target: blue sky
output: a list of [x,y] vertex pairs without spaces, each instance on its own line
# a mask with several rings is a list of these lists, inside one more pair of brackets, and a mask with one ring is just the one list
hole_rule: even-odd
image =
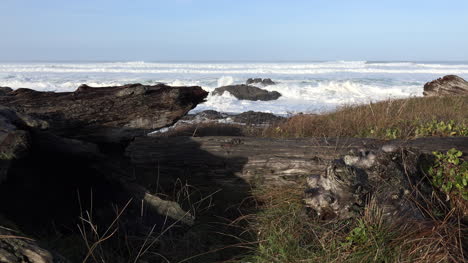
[[107,60],[184,61],[219,61],[338,60],[461,60],[468,61],[468,0],[462,0],[295,0],[74,0],[0,0],[0,60],[8,61],[59,60],[83,60],[98,61]]

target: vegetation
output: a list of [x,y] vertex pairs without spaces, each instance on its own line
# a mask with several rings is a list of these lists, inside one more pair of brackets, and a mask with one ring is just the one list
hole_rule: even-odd
[[434,186],[445,194],[446,198],[446,201],[450,201],[450,205],[456,214],[461,214],[462,216],[466,216],[468,212],[468,163],[461,158],[463,153],[453,148],[445,153],[435,152],[433,153],[435,157],[434,164],[428,170],[428,174],[430,177],[431,181]]
[[449,96],[447,97],[419,97],[404,99],[394,99],[363,105],[346,105],[330,113],[318,114],[300,114],[292,116],[276,124],[265,127],[261,126],[233,124],[210,122],[195,124],[183,124],[157,136],[194,136],[198,137],[209,136],[248,136],[282,138],[327,137],[356,137],[386,139],[410,139],[419,137],[438,136],[468,136],[468,96]]
[[[172,219],[165,216],[156,217],[148,214],[143,206],[135,212],[135,200],[128,200],[123,207],[111,206],[110,211],[98,210],[94,208],[92,203],[84,204],[80,201],[81,212],[77,222],[77,228],[68,233],[57,230],[56,236],[39,235],[48,237],[39,241],[46,247],[57,252],[73,262],[93,263],[97,262],[104,263],[194,262],[217,262],[235,258],[245,254],[247,250],[240,245],[239,241],[244,230],[237,225],[231,225],[232,221],[240,215],[237,211],[233,211],[241,201],[233,198],[235,205],[217,195],[219,192],[206,193],[201,189],[177,181],[171,194],[158,194],[168,200],[172,200],[180,204],[184,209],[197,217],[196,223],[190,226],[181,224],[179,220]],[[232,205],[231,209],[225,208]]]
[[385,139],[404,139],[427,136],[468,136],[468,96],[450,96],[446,97],[422,97],[396,100],[392,99],[376,103],[370,103],[366,105],[348,105],[340,108],[334,112],[317,115],[311,114],[301,114],[293,116],[273,127],[267,128],[262,132],[262,136],[273,137],[290,137],[294,138],[309,137],[365,137]]
[[[166,198],[179,202],[185,210],[197,214],[198,222],[190,227],[167,221],[159,222],[149,229],[125,229],[124,214],[136,212],[129,210],[129,202],[122,208],[114,207],[115,218],[103,225],[96,221],[91,207],[83,209],[78,222],[78,229],[71,235],[59,236],[53,240],[47,240],[47,246],[76,262],[247,262],[257,263],[280,262],[463,262],[466,258],[466,216],[468,196],[468,162],[464,161],[460,151],[452,149],[445,153],[434,152],[433,164],[425,171],[434,188],[432,198],[419,205],[426,218],[416,221],[397,219],[391,222],[384,220],[382,211],[373,200],[369,201],[361,215],[356,218],[338,221],[325,221],[305,209],[302,201],[304,186],[284,186],[272,188],[253,189],[250,199],[228,204],[230,209],[225,209],[226,203],[215,204],[216,197],[202,195],[190,187],[185,185]],[[291,117],[275,126],[266,128],[212,124],[179,128],[163,136],[251,135],[273,137],[367,137],[385,139],[404,139],[429,136],[468,136],[468,96],[452,97],[434,97],[391,100],[359,106],[345,106],[334,112],[320,115],[310,115],[304,114]],[[132,217],[136,220],[145,221],[145,217]]]
[[453,213],[448,213],[439,220],[429,215],[426,219],[415,222],[404,219],[388,222],[383,219],[382,210],[371,200],[360,217],[341,221],[323,221],[313,215],[306,212],[301,202],[303,196],[301,189],[288,187],[281,188],[257,190],[254,194],[260,204],[261,211],[250,218],[251,233],[258,233],[259,244],[253,247],[251,253],[239,262],[254,262],[258,263],[275,262],[440,262],[463,262],[464,257],[460,235],[467,228],[454,223],[456,218]]

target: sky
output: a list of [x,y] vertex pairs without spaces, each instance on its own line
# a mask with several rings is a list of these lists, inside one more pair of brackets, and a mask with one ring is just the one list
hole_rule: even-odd
[[468,61],[468,0],[462,0],[245,0],[0,0],[0,61],[310,61],[325,60]]

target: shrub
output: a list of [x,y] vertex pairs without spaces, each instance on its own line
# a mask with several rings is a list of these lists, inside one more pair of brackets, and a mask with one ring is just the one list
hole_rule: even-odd
[[468,127],[465,125],[457,123],[453,120],[446,121],[439,121],[433,120],[433,121],[421,124],[416,130],[415,133],[415,137],[434,136],[468,136]]

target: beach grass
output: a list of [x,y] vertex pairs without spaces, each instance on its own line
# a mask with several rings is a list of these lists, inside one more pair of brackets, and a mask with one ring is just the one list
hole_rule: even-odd
[[468,96],[448,96],[444,97],[418,97],[403,99],[391,99],[379,102],[362,105],[345,105],[332,112],[323,114],[300,114],[292,116],[283,122],[267,128],[262,131],[262,136],[267,137],[290,138],[319,137],[355,137],[389,139],[408,139],[429,136],[468,136]]
[[413,221],[404,219],[391,221],[384,220],[381,209],[371,200],[360,217],[344,220],[324,221],[305,210],[302,204],[303,193],[301,189],[292,187],[283,187],[271,189],[258,189],[253,193],[259,204],[260,211],[250,218],[250,231],[257,233],[259,243],[251,248],[251,253],[238,262],[253,262],[257,263],[276,262],[420,262],[463,262],[464,256],[462,236],[466,231],[466,227],[459,224],[460,215],[448,210],[442,217],[429,214],[424,220]]
[[230,123],[219,123],[215,121],[182,125],[156,136],[165,136],[169,137],[180,136],[193,136],[197,137],[212,136],[243,136],[277,138],[339,137],[352,137],[386,139],[412,139],[420,137],[441,136],[468,136],[468,96],[448,96],[446,97],[417,97],[402,99],[392,99],[364,104],[352,104],[342,106],[333,111],[320,114],[296,114],[276,123],[267,126]]

